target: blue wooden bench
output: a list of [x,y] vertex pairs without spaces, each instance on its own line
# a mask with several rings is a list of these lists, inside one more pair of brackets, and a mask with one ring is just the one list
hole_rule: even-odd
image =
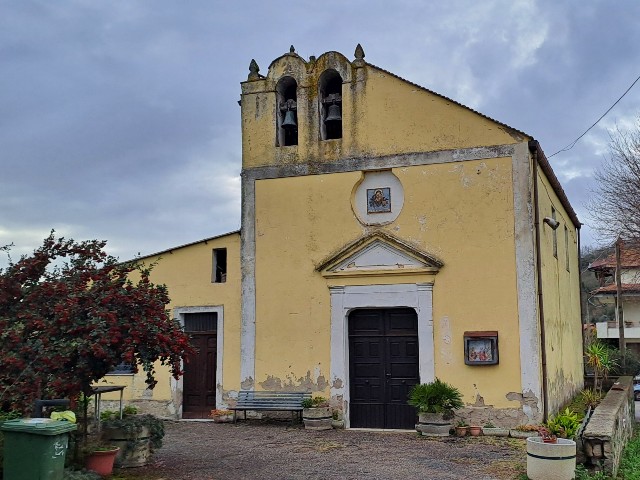
[[237,420],[237,411],[244,411],[244,420],[246,420],[246,410],[259,411],[292,411],[292,424],[297,411],[300,421],[302,418],[302,403],[304,399],[311,398],[311,392],[295,392],[273,391],[249,391],[239,390],[236,406],[229,408],[234,411],[234,424]]

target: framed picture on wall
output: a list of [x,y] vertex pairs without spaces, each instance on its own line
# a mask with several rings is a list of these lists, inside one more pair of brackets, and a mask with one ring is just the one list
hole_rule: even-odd
[[464,332],[464,356],[466,365],[495,365],[499,363],[498,338],[498,331],[474,331],[472,332]]

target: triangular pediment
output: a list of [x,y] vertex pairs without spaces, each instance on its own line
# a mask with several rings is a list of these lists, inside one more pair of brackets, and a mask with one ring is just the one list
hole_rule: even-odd
[[360,238],[350,243],[323,261],[317,268],[324,276],[346,276],[380,274],[394,274],[437,273],[444,264],[435,257],[396,237],[387,233],[378,232]]

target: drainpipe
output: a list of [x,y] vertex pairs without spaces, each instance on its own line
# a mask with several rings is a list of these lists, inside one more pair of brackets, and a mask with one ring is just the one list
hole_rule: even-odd
[[[578,256],[578,267],[577,271],[580,296],[580,308],[581,330],[581,334],[582,342],[581,346],[582,352],[582,358],[584,359],[585,331],[585,327],[588,323],[589,299],[583,291],[581,279],[581,267],[582,263],[581,248],[581,230],[579,226],[576,230],[577,232]],[[587,311],[587,315],[584,317],[583,304],[583,298],[586,298],[585,304]],[[585,362],[583,360],[583,376],[586,376]]]
[[548,414],[547,367],[546,344],[545,326],[544,317],[544,307],[542,285],[541,251],[540,228],[540,219],[538,197],[538,142],[534,140],[529,142],[529,148],[532,155],[533,163],[533,190],[534,212],[534,220],[536,251],[537,298],[539,316],[542,371],[543,422],[547,420]]

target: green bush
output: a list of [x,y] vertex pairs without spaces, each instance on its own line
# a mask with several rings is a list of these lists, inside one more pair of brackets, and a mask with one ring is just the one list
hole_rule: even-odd
[[408,403],[417,408],[420,413],[442,413],[452,415],[454,410],[464,407],[461,394],[458,389],[436,378],[433,382],[415,385],[409,392]]
[[328,407],[329,405],[328,401],[325,397],[319,396],[315,396],[315,397],[303,399],[302,403],[302,407],[305,408]]
[[611,355],[615,362],[615,364],[610,373],[611,376],[617,376],[628,375],[635,376],[640,374],[640,357],[633,351],[629,349],[626,349],[624,357],[624,368],[623,365],[623,359],[619,349],[611,349]]
[[573,439],[581,423],[578,414],[567,407],[564,411],[555,416],[550,417],[548,421],[544,424],[551,434],[555,435],[560,438]]

